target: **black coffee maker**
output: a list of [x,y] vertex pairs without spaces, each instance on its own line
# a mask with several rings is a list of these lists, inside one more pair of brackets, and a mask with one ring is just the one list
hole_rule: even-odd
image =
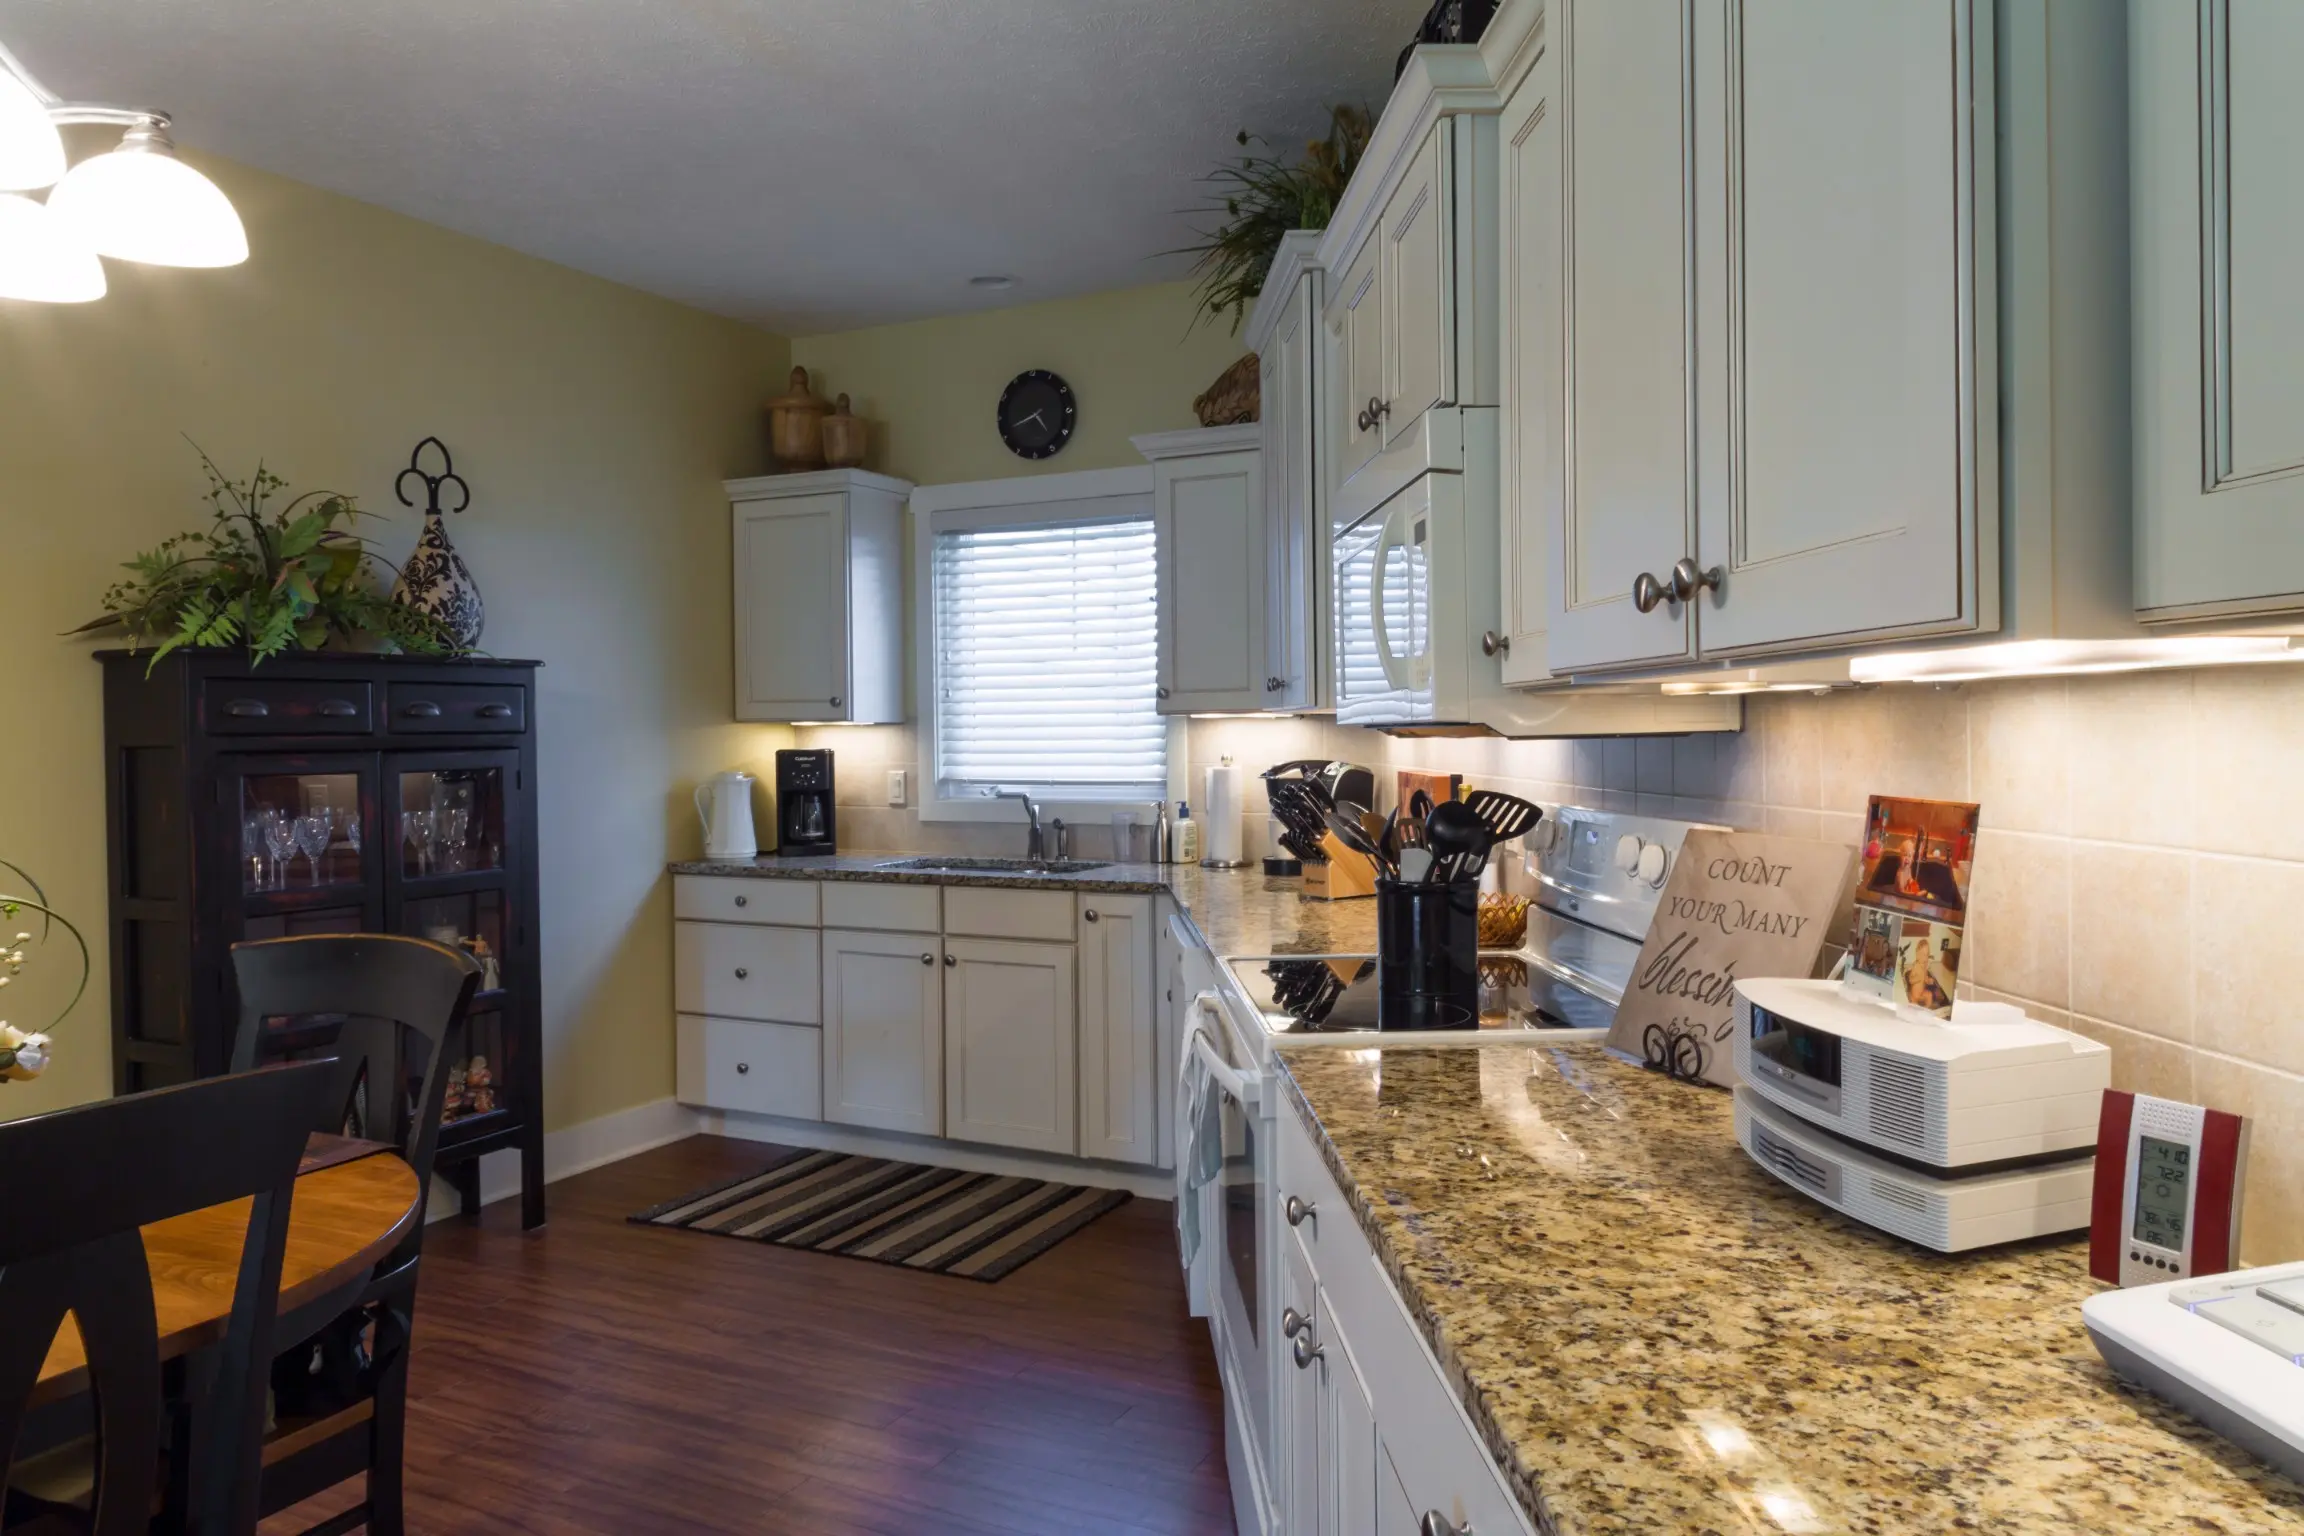
[[775,795],[778,824],[778,855],[830,855],[836,851],[834,753],[825,749],[786,749],[775,753]]

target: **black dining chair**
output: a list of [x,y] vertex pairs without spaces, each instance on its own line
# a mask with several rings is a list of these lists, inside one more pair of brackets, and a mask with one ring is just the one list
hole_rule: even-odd
[[[342,1086],[336,1061],[326,1060],[167,1088],[0,1124],[0,1168],[9,1171],[0,1205],[0,1504],[32,1505],[32,1519],[101,1536],[180,1528],[202,1536],[248,1536],[260,1519],[255,1501],[279,1291],[294,1186],[311,1125]],[[188,1411],[189,1445],[160,1496],[162,1457],[169,1441],[159,1327],[141,1226],[252,1195],[253,1201],[224,1339],[204,1354]],[[83,1342],[94,1432],[41,1457],[53,1483],[78,1484],[45,1504],[9,1493],[20,1467],[11,1467],[49,1349],[67,1313],[76,1320]]]
[[[264,1449],[260,1509],[267,1517],[354,1477],[366,1476],[365,1501],[308,1529],[303,1536],[331,1536],[366,1526],[373,1536],[400,1536],[408,1357],[424,1223],[420,1204],[416,1223],[352,1296],[326,1299],[283,1321],[279,1339],[289,1345],[273,1377],[279,1414]],[[349,1021],[328,1050],[363,1059],[371,1103],[397,1107],[407,1080],[418,1080],[401,1149],[428,1200],[443,1107],[446,1045],[462,1028],[482,972],[478,962],[460,950],[418,939],[376,934],[298,936],[236,945],[231,952],[240,995],[240,1020],[231,1066],[240,1073],[263,1062],[269,1019],[337,1015]],[[342,1102],[328,1110],[329,1130],[342,1126]]]

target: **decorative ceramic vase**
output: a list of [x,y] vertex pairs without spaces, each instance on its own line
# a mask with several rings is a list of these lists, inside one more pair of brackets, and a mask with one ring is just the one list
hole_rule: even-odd
[[838,396],[832,413],[824,418],[821,424],[824,461],[828,466],[838,468],[861,467],[865,461],[867,448],[867,430],[865,421],[851,413],[850,397],[844,393]]
[[[424,525],[414,550],[404,563],[392,592],[392,601],[438,619],[457,651],[475,649],[485,624],[482,599],[473,576],[446,536],[443,512],[461,512],[469,503],[468,486],[453,472],[452,459],[438,437],[426,437],[415,448],[409,465],[395,481],[395,493],[405,506],[417,505],[405,487],[411,475],[425,485],[427,496]],[[435,475],[422,466],[422,456],[428,447],[438,451],[441,472]],[[454,490],[458,505],[444,508],[440,499],[443,488]]]
[[784,470],[807,470],[822,467],[824,460],[821,422],[828,408],[826,403],[810,391],[807,370],[801,366],[791,369],[788,393],[769,402],[770,445],[773,457]]

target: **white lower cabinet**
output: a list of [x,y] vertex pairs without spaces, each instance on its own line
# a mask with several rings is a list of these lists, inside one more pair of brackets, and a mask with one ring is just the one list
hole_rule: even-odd
[[1079,1152],[1075,1107],[1078,1012],[1075,950],[1071,945],[947,937],[943,989],[944,1082],[944,1134],[956,1139],[1069,1155]]
[[935,937],[826,929],[822,936],[824,1011],[823,1038],[823,1110],[825,1119],[843,1124],[932,1135],[943,1134],[943,989]]
[[814,1120],[822,1119],[821,1031],[815,1027],[752,1022],[682,1014],[676,1020],[677,1099],[710,1108]]
[[684,922],[675,924],[675,1006],[681,1012],[795,1024],[814,1024],[818,1018],[816,931],[806,928],[757,926],[712,922]]
[[1154,899],[1148,896],[1079,895],[1079,1133],[1078,1150],[1082,1156],[1147,1165],[1158,1160],[1157,1097],[1158,1024],[1154,986]]

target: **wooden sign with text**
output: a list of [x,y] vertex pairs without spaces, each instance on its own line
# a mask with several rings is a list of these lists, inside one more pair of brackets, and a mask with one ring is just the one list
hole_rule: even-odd
[[1693,831],[1687,835],[1609,1033],[1610,1046],[1675,1076],[1729,1087],[1734,1081],[1729,1035],[1736,1015],[1734,982],[1747,977],[1809,977],[1854,873],[1856,850],[1848,845],[1750,833]]

